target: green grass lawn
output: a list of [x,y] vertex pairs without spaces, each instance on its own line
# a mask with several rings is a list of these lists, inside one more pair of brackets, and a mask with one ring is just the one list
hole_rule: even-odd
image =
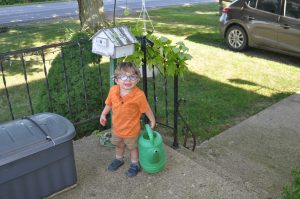
[[[242,53],[236,53],[228,50],[218,30],[218,7],[216,3],[180,7],[174,7],[149,11],[157,35],[167,36],[175,42],[183,40],[193,57],[188,63],[189,72],[184,75],[179,84],[179,96],[187,100],[185,104],[180,107],[180,111],[187,120],[191,128],[198,136],[200,142],[213,136],[286,97],[300,90],[300,59],[257,49],[250,49]],[[63,21],[65,22],[45,23],[38,25],[24,26],[13,28],[9,32],[1,34],[0,42],[6,44],[1,48],[1,52],[26,47],[39,46],[44,44],[62,41],[65,37],[66,27],[70,30],[79,30],[79,21]],[[0,102],[1,108],[0,121],[4,121],[7,113],[3,87],[0,82],[1,93]],[[118,24],[124,24],[133,26],[137,24],[136,16],[118,19]],[[21,74],[16,70],[6,74],[14,79],[13,86],[20,87],[18,80]],[[163,106],[163,97],[159,96],[159,116],[163,117],[164,113]],[[39,80],[33,77],[37,73],[31,73],[33,84],[38,84]],[[168,92],[169,106],[171,107],[172,92]],[[18,101],[18,106],[23,107],[21,100]],[[170,88],[172,85],[172,78],[169,78]],[[151,82],[149,82],[150,92],[152,92]],[[162,88],[157,92],[162,94]],[[15,91],[16,95],[20,92]]]

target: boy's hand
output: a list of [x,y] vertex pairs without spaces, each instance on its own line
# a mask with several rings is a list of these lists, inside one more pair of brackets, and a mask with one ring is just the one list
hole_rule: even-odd
[[155,118],[155,117],[151,109],[150,109],[146,112],[145,113],[148,118],[150,122],[150,127],[153,129],[155,126],[155,121],[156,123]]
[[106,119],[106,115],[108,114],[111,109],[111,107],[107,105],[106,104],[101,114],[99,121],[102,126],[105,126],[107,121]]
[[102,126],[106,126],[106,121],[107,123],[106,116],[107,115],[101,115],[99,121]]
[[149,121],[150,123],[150,127],[153,129],[155,126],[155,119]]

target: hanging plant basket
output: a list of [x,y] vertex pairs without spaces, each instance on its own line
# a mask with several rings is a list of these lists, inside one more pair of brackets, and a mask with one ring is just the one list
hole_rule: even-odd
[[126,7],[124,10],[124,14],[123,12],[124,16],[129,16],[130,12],[128,8]]

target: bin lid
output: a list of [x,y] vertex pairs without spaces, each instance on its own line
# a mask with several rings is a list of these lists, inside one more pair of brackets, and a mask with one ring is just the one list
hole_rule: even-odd
[[73,139],[75,135],[75,129],[73,125],[70,121],[63,117],[59,115],[52,113],[42,113],[30,116],[23,119],[15,120],[1,124],[0,125],[0,166],[2,165],[43,150],[68,141]]

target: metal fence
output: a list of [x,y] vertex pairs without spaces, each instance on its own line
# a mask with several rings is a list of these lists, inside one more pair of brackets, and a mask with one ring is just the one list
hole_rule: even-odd
[[[36,109],[39,99],[37,90],[43,88],[45,92],[44,97],[48,99],[47,111],[52,112],[60,113],[61,110],[55,110],[53,107],[53,102],[57,96],[53,96],[53,91],[49,82],[48,73],[54,61],[60,59],[62,77],[61,81],[56,84],[63,84],[64,92],[66,96],[61,109],[66,109],[69,114],[67,117],[71,115],[76,115],[82,112],[86,112],[78,119],[71,119],[75,126],[79,125],[98,118],[104,105],[104,100],[109,88],[108,84],[109,80],[109,74],[104,69],[101,62],[101,57],[99,56],[91,63],[97,76],[97,82],[92,82],[98,86],[94,93],[98,99],[97,105],[90,102],[90,95],[87,89],[88,80],[86,57],[85,51],[90,51],[90,49],[86,49],[84,45],[91,41],[82,40],[78,41],[68,42],[54,44],[8,52],[0,54],[0,65],[2,80],[2,86],[0,83],[0,91],[1,95],[0,100],[1,110],[1,115],[0,122],[17,119],[27,115],[36,114]],[[158,124],[164,127],[172,129],[174,141],[173,146],[178,148],[178,119],[182,119],[185,132],[184,146],[185,146],[188,135],[192,135],[194,145],[191,149],[195,149],[196,140],[190,129],[179,111],[180,101],[178,97],[178,75],[170,80],[162,75],[161,71],[153,65],[151,78],[147,78],[147,61],[145,56],[143,60],[142,72],[143,76],[142,86],[155,115]],[[84,110],[77,110],[73,104],[74,97],[71,96],[72,91],[70,87],[70,75],[68,72],[72,66],[66,63],[65,46],[71,47],[77,50],[79,54],[75,55],[73,59],[78,59],[80,75],[80,82],[83,95],[82,100]],[[24,83],[18,84],[22,78]]]

